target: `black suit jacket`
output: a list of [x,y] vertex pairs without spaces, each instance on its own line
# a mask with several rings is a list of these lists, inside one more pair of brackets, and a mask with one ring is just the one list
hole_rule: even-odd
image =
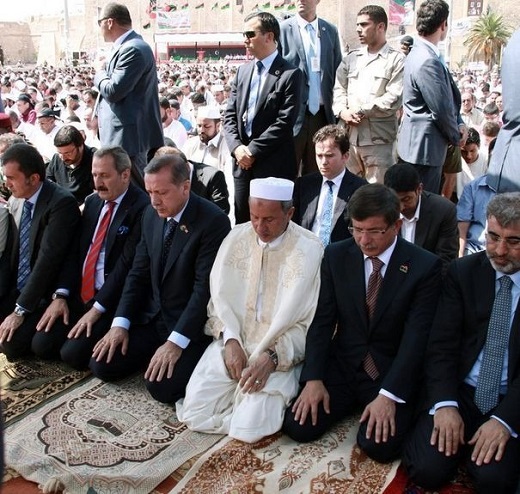
[[[426,363],[427,386],[429,399],[428,406],[441,401],[458,400],[458,388],[467,376],[484,346],[495,295],[496,272],[488,261],[485,251],[456,260],[451,264],[443,286],[443,290],[428,344]],[[500,418],[516,431],[520,429],[520,303],[516,309],[509,340],[508,385],[507,394],[492,413]]]
[[421,195],[421,207],[416,227],[415,239],[414,243],[419,246],[439,256],[443,262],[443,271],[445,272],[450,262],[458,257],[459,240],[456,206],[450,201],[436,194],[425,191]]
[[328,359],[335,358],[347,375],[361,368],[364,357],[370,351],[382,379],[382,388],[407,401],[411,398],[421,374],[425,349],[440,290],[441,274],[441,262],[438,257],[404,240],[399,237],[384,277],[372,321],[369,322],[365,303],[366,295],[363,254],[352,238],[331,244],[326,248],[322,264],[320,296],[315,316],[307,334],[305,364],[300,378],[302,382],[317,379],[324,380]]
[[[126,277],[131,267],[136,247],[141,235],[141,217],[144,209],[149,203],[149,199],[146,193],[131,183],[115,214],[107,233],[105,248],[104,275],[104,284],[93,298],[105,308],[114,310],[119,300]],[[96,228],[105,201],[95,192],[86,198],[78,244],[76,251],[63,270],[56,288],[64,288],[77,291],[78,297],[81,288],[82,270],[90,247],[93,241]]]
[[[295,211],[293,215],[293,221],[306,229],[311,230],[315,219],[321,190],[323,182],[323,176],[318,172],[299,177],[296,181],[293,196]],[[348,231],[349,221],[346,215],[346,211],[349,200],[354,191],[363,185],[368,184],[365,180],[357,176],[346,170],[338,191],[338,194],[334,208],[332,223],[331,242],[333,242],[351,237]]]
[[152,207],[148,207],[143,214],[141,239],[138,246],[132,267],[126,281],[122,296],[115,315],[128,318],[133,323],[146,324],[159,315],[170,334],[173,330],[193,341],[203,338],[203,328],[207,318],[207,305],[209,301],[209,275],[220,244],[230,230],[230,221],[222,210],[210,202],[191,193],[188,203],[174,234],[173,243],[164,270],[161,269],[162,248],[165,219],[159,217]]
[[221,208],[227,214],[229,214],[230,209],[228,188],[226,182],[224,173],[220,170],[212,166],[202,163],[200,163],[189,160],[193,167],[193,172],[191,182],[191,191],[200,196],[212,202]]
[[233,83],[224,118],[225,138],[231,153],[240,145],[247,145],[255,158],[255,162],[250,170],[243,170],[234,162],[233,171],[234,177],[264,178],[271,176],[295,180],[297,171],[293,138],[293,128],[300,102],[301,71],[277,55],[270,68],[257,103],[255,115],[252,122],[252,135],[248,138],[245,128],[245,121],[251,78],[256,67],[254,60],[239,67]]
[[[72,245],[80,223],[80,213],[76,198],[56,184],[47,180],[43,184],[40,194],[35,205],[31,224],[29,245],[31,272],[27,282],[16,302],[21,306],[29,311],[35,310],[43,299],[49,298],[56,287],[56,283],[63,264]],[[23,208],[24,200],[11,197],[9,203],[16,225],[12,261],[12,275],[11,285],[12,289],[16,289],[16,278],[18,262],[19,225]]]

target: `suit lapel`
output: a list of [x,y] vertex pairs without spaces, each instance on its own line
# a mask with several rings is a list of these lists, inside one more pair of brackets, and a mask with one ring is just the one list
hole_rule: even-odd
[[133,191],[129,188],[127,192],[123,198],[113,218],[108,231],[105,246],[105,254],[106,258],[108,257],[110,250],[113,246],[120,227],[125,219],[133,201]]
[[[241,97],[240,107],[239,115],[246,115],[249,96],[249,91],[251,83],[252,74],[256,63],[252,61],[244,66],[243,67],[243,73],[242,73],[238,83],[242,86],[241,96],[237,93],[237,97]],[[245,123],[246,122],[242,121],[242,127],[246,128],[245,127]]]
[[302,220],[302,226],[307,229],[311,229],[316,217],[317,210],[322,184],[322,178],[320,174],[318,174],[313,178],[313,182],[310,187],[306,188],[306,194],[304,198],[305,209],[303,213]]
[[34,248],[39,228],[39,224],[45,211],[47,211],[49,198],[50,198],[50,186],[45,182],[44,182],[36,203],[34,209],[34,211],[31,222],[30,237],[29,243],[30,247],[31,257],[32,258]]
[[[368,328],[369,323],[366,305],[366,285],[365,276],[364,257],[358,246],[353,241],[350,245],[350,258],[348,264],[345,264],[345,270],[343,279],[346,289],[345,296],[345,300],[351,300],[356,308],[360,318],[363,328]],[[348,282],[345,280],[355,280],[355,282]],[[348,289],[352,290],[350,294],[348,294]]]
[[263,86],[259,95],[258,100],[256,106],[255,116],[260,112],[266,101],[267,97],[272,91],[276,83],[279,79],[282,73],[280,69],[283,60],[281,56],[277,55],[271,66],[267,75]]
[[346,172],[339,187],[338,194],[336,200],[332,221],[331,231],[333,231],[335,227],[337,222],[344,212],[351,195],[350,184],[350,178]]
[[428,196],[424,192],[421,196],[421,207],[418,220],[417,219],[416,227],[414,243],[415,244],[422,247],[426,241],[426,236],[430,226],[432,219],[432,213],[428,207]]
[[292,17],[290,25],[292,33],[292,37],[294,40],[294,44],[297,48],[298,56],[302,62],[301,66],[303,66],[303,71],[306,75],[306,80],[310,79],[309,78],[307,62],[306,54],[304,48],[303,42],[299,26],[295,17]]

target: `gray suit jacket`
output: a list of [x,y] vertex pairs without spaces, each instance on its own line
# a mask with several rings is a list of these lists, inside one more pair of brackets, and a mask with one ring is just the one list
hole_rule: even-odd
[[518,171],[518,164],[520,160],[520,99],[518,95],[520,88],[520,65],[518,61],[520,50],[520,29],[511,38],[504,52],[501,73],[502,87],[504,102],[503,125],[499,132],[489,166],[487,183],[498,192],[520,191],[520,175]]
[[118,145],[124,148],[131,157],[143,152],[162,146],[164,142],[160,114],[158,95],[158,81],[155,61],[153,53],[149,45],[136,32],[131,32],[119,47],[112,54],[107,63],[106,69],[96,73],[94,81],[100,93],[98,112],[99,133],[102,146],[112,145]]
[[398,153],[401,159],[409,163],[430,166],[443,166],[449,144],[458,145],[460,138],[457,120],[460,110],[461,99],[460,94],[451,76],[433,49],[418,37],[415,42],[413,49],[405,60],[404,73],[403,104],[404,110],[401,129],[398,141]]
[[[341,61],[341,48],[337,28],[323,19],[318,19],[318,34],[320,42],[321,92],[324,110],[329,124],[335,123],[335,118],[332,109],[333,90],[337,68]],[[304,75],[302,79],[301,101],[296,122],[294,126],[294,135],[298,134],[302,125],[307,105],[309,90],[309,77],[306,56],[296,16],[294,16],[280,23],[280,36],[279,51],[283,58],[301,70]]]

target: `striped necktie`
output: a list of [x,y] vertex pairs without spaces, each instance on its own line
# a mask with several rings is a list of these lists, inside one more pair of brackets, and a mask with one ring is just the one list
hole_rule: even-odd
[[18,263],[17,286],[18,290],[21,291],[26,283],[31,271],[30,262],[30,250],[29,246],[30,238],[30,231],[32,219],[31,211],[34,205],[27,200],[25,200],[20,223],[19,236],[19,258]]

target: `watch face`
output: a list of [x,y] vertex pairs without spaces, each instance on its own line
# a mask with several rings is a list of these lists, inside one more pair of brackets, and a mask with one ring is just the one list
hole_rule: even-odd
[[16,307],[14,311],[15,315],[20,316],[24,316],[25,314],[25,310],[19,307]]

